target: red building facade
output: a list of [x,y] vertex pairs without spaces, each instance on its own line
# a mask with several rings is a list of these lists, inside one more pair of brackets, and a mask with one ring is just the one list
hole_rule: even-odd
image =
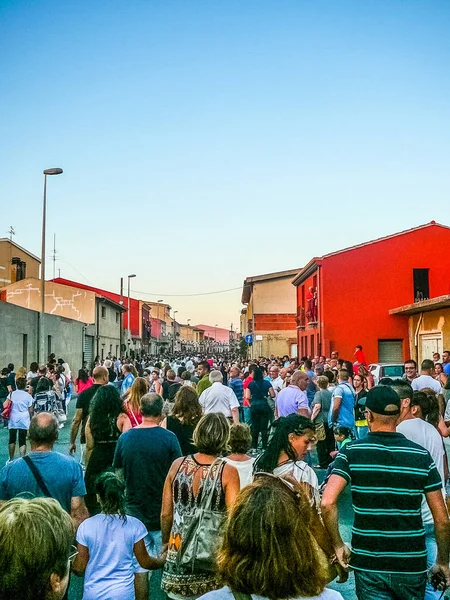
[[447,249],[450,245],[450,228],[433,222],[425,225],[312,259],[299,273],[292,283],[297,287],[297,328],[299,356],[329,355],[335,349],[342,358],[352,360],[356,344],[362,344],[368,363],[404,361],[409,357],[408,321],[389,314],[389,309],[450,293],[450,254]]

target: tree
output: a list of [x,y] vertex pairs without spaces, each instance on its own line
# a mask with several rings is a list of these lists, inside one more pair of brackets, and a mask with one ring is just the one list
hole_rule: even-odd
[[249,345],[245,340],[242,336],[239,342],[239,353],[242,358],[247,358]]

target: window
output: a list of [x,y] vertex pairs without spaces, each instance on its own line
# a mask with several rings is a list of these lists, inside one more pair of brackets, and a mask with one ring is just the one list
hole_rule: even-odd
[[23,334],[23,357],[22,364],[24,365],[28,365],[27,347],[28,345],[28,336],[27,334]]
[[110,344],[110,348],[109,353],[112,354],[112,344]]
[[383,364],[396,363],[403,363],[403,340],[395,339],[388,340],[378,339],[378,362]]
[[106,307],[102,306],[101,309],[101,317],[104,319],[106,319]]
[[52,337],[53,336],[49,335],[47,337],[47,355],[50,355],[52,352]]
[[119,323],[120,315],[120,314],[121,313],[117,312],[116,311],[115,316],[116,323]]
[[119,347],[120,346],[116,345],[116,349],[115,356],[118,357],[119,357]]
[[424,300],[429,299],[429,269],[413,269],[414,295],[414,302],[418,302]]

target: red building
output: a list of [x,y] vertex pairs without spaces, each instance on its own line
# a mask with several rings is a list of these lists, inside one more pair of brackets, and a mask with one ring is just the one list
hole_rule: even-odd
[[331,351],[337,350],[342,358],[352,360],[356,344],[362,344],[368,363],[405,361],[409,356],[408,320],[399,318],[389,314],[390,309],[450,293],[450,228],[433,222],[427,224],[312,259],[298,274],[292,282],[297,288],[297,324],[299,356],[324,354],[329,357]]

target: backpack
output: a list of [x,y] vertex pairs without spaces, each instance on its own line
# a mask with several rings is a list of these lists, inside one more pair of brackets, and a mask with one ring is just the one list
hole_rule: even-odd
[[39,392],[35,395],[33,407],[35,413],[48,412],[52,413],[56,413],[58,409],[57,398],[56,393],[52,390]]
[[175,398],[176,394],[180,388],[182,384],[178,382],[172,382],[168,387],[168,400],[173,401]]

